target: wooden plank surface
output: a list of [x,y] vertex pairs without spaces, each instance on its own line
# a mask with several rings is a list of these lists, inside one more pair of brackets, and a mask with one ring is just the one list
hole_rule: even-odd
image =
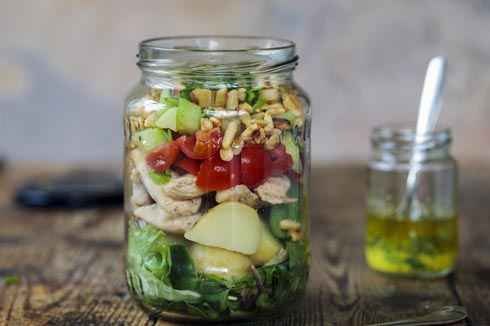
[[[243,325],[361,325],[413,316],[449,304],[463,303],[469,309],[471,320],[459,325],[490,325],[490,243],[488,235],[490,228],[490,173],[485,173],[484,165],[463,166],[462,188],[463,192],[461,231],[461,257],[458,271],[455,276],[434,281],[426,281],[385,277],[369,270],[364,263],[362,253],[364,218],[364,168],[360,165],[317,167],[313,169],[312,211],[313,263],[311,279],[305,301],[296,313],[269,321],[244,323]],[[173,325],[167,322],[149,318],[129,299],[123,277],[123,218],[120,209],[95,209],[76,211],[43,211],[22,209],[11,203],[14,187],[33,170],[25,167],[5,170],[0,177],[0,277],[14,275],[20,278],[20,283],[11,285],[0,282],[0,325]]]

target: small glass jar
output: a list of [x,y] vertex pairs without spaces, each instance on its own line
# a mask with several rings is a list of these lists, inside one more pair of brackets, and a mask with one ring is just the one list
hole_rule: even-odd
[[[450,130],[437,131],[416,140],[414,131],[410,129],[392,128],[375,128],[371,136],[373,155],[369,164],[367,206],[367,222],[365,246],[365,255],[368,265],[374,270],[391,274],[420,277],[433,277],[444,276],[454,269],[458,246],[457,203],[457,166],[449,151],[451,140]],[[407,179],[410,169],[415,167],[417,172],[415,190],[403,206],[407,186]],[[414,161],[414,152],[418,160]]]
[[127,98],[125,112],[125,206],[127,243],[126,264],[127,283],[132,297],[147,311],[167,319],[186,321],[218,321],[256,318],[289,311],[302,296],[308,278],[310,254],[309,243],[308,183],[310,162],[310,113],[308,96],[294,83],[292,74],[297,62],[294,43],[284,40],[255,37],[206,37],[152,38],[139,44],[139,65],[143,77]]

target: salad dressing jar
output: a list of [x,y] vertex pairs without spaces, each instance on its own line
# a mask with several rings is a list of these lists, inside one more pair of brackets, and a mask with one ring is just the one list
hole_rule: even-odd
[[128,96],[125,107],[125,206],[127,245],[126,258],[126,272],[128,287],[133,298],[144,309],[165,319],[189,321],[218,321],[256,318],[289,311],[304,293],[309,271],[310,252],[309,241],[308,183],[310,162],[310,113],[308,96],[293,82],[292,75],[298,61],[294,43],[285,40],[256,37],[205,37],[150,38],[139,45],[138,65],[143,73],[141,79]]
[[[425,136],[422,142],[415,142],[415,133],[412,129],[389,128],[376,128],[372,134],[373,156],[369,164],[368,179],[367,220],[365,254],[368,265],[376,271],[398,275],[428,278],[446,275],[454,269],[458,249],[457,198],[457,166],[449,151],[451,135],[449,130],[435,131]],[[416,188],[406,214],[400,216],[398,208],[406,190],[406,181],[411,165],[412,152],[416,151],[423,154],[423,160],[419,162]]]

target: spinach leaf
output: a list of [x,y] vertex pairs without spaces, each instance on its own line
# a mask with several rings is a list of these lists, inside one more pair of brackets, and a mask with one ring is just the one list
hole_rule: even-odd
[[130,221],[128,231],[127,273],[128,283],[131,290],[139,297],[146,302],[153,305],[160,306],[165,305],[167,301],[195,303],[200,302],[202,299],[200,294],[196,292],[187,290],[180,290],[172,288],[169,281],[170,267],[170,248],[163,232],[156,228],[148,224],[140,228],[134,223]]
[[202,301],[201,295],[195,291],[185,290],[177,290],[166,284],[153,274],[144,268],[137,271],[128,270],[128,282],[132,291],[136,292],[136,295],[148,303],[155,306],[166,306],[166,301],[180,302],[197,303]]
[[296,182],[292,182],[289,190],[288,191],[288,197],[295,198],[299,199],[294,203],[273,205],[270,209],[269,222],[272,234],[276,237],[280,239],[288,239],[289,237],[288,233],[281,229],[280,222],[284,219],[291,219],[300,222],[302,217],[301,214],[301,205],[303,205],[303,201],[300,192],[300,185]]
[[186,247],[183,245],[171,245],[170,248],[170,257],[171,265],[169,278],[174,288],[179,289],[195,289],[199,281],[197,277],[193,262],[188,252]]
[[257,89],[248,89],[246,92],[246,103],[247,101],[250,105],[254,106],[259,96],[259,90]]
[[253,106],[254,111],[256,111],[268,103],[267,102],[264,97],[259,96],[257,100]]
[[128,237],[128,251],[127,256],[128,267],[138,270],[144,268],[154,274],[159,279],[166,280],[170,271],[170,262],[169,244],[163,232],[150,224],[147,224],[140,228],[132,222],[129,222]]

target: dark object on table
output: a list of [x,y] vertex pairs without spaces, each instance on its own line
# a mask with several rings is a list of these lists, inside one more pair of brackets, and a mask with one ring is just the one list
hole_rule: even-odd
[[15,199],[18,204],[28,207],[55,207],[78,208],[115,205],[121,204],[123,200],[123,188],[122,181],[113,174],[106,172],[83,170],[76,170],[61,176],[34,179],[27,182],[17,190]]

